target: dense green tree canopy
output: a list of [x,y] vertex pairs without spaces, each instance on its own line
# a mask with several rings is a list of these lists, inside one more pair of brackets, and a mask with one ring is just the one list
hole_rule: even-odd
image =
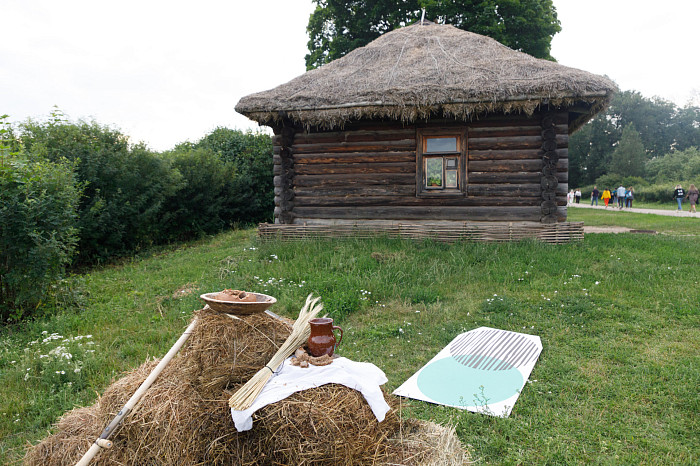
[[[569,185],[574,186],[592,185],[604,174],[633,175],[643,175],[650,181],[655,180],[663,164],[648,162],[663,159],[668,155],[694,147],[700,147],[700,108],[690,105],[680,108],[674,103],[658,98],[647,98],[635,91],[624,91],[615,95],[608,109],[600,114],[571,136],[569,143]],[[614,156],[614,151],[621,153],[619,148],[624,138],[624,130],[632,124],[643,146],[643,152],[636,151],[637,157],[631,171],[619,165],[620,160]],[[628,131],[630,138],[632,133]]]
[[420,20],[424,8],[428,19],[494,38],[505,45],[540,58],[551,59],[550,52],[551,38],[561,29],[552,0],[378,0],[370,2],[362,0],[314,0],[317,6],[310,18],[307,28],[310,38],[308,43],[309,53],[306,57],[307,69],[315,68],[343,56],[356,48],[364,46],[384,33]]
[[640,134],[636,131],[634,123],[630,123],[623,129],[621,138],[612,155],[612,159],[610,165],[611,172],[628,176],[635,176],[642,177],[644,174],[644,165],[646,160],[645,149],[641,139]]

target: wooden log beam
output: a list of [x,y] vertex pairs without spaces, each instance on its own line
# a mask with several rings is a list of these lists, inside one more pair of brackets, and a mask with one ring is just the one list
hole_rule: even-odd
[[[468,134],[469,138],[505,137],[512,136],[541,136],[542,129],[538,122],[532,120],[532,124],[527,126],[511,126],[489,127],[469,127]],[[568,134],[568,125],[558,125],[556,127],[557,131],[563,134]]]
[[387,129],[345,131],[314,133],[296,133],[294,141],[294,145],[305,144],[332,143],[343,142],[358,142],[381,141],[415,139],[415,128],[409,128],[405,129]]
[[509,149],[537,149],[542,147],[542,140],[541,136],[514,136],[512,137],[498,137],[476,138],[473,137],[468,139],[468,150]]
[[504,137],[533,136],[537,136],[541,135],[541,128],[537,125],[530,126],[509,126],[473,128],[469,126],[468,133],[468,138],[481,138]]
[[373,185],[378,184],[382,185],[393,184],[411,184],[415,185],[415,174],[409,173],[407,174],[365,174],[361,175],[335,174],[325,175],[321,176],[317,175],[297,175],[294,180],[294,186],[340,186],[363,185]]
[[515,172],[511,173],[489,172],[475,172],[469,171],[467,176],[469,184],[475,183],[478,184],[490,184],[497,183],[510,184],[533,183],[539,183],[542,174],[537,172]]
[[363,195],[372,196],[388,196],[395,195],[403,197],[415,197],[416,191],[415,184],[401,185],[391,184],[393,185],[377,185],[357,184],[352,186],[314,187],[295,187],[295,194],[298,196],[310,196],[314,197],[327,196],[359,196]]
[[401,139],[403,140],[389,141],[351,142],[326,143],[310,144],[296,144],[291,147],[294,154],[319,153],[325,153],[330,152],[334,153],[341,152],[383,152],[415,150],[416,146],[415,139]]
[[297,218],[353,219],[418,220],[456,220],[467,221],[471,220],[478,221],[539,221],[541,214],[541,208],[539,204],[535,206],[485,206],[475,207],[433,206],[428,207],[416,206],[382,206],[360,207],[295,207],[294,213]]
[[490,149],[482,150],[472,150],[468,151],[468,160],[471,161],[500,160],[513,160],[534,159],[541,158],[542,151],[539,149],[526,149],[504,150],[494,150]]
[[523,196],[533,196],[541,199],[541,187],[539,183],[525,183],[523,184],[469,184],[467,187],[467,192],[468,196],[502,196],[506,197]]
[[500,196],[496,197],[482,196],[476,196],[447,198],[420,198],[398,195],[380,195],[320,196],[296,196],[294,201],[295,207],[349,207],[372,206],[462,206],[466,207],[477,206],[537,206],[541,204],[542,200],[539,196],[535,197],[529,196]]
[[532,160],[503,160],[481,161],[472,161],[468,163],[468,171],[489,172],[526,172],[530,171],[535,172],[541,172],[543,165],[542,159],[534,159]]
[[415,174],[416,170],[416,162],[378,163],[347,163],[325,164],[295,164],[295,172],[299,175],[317,175],[340,174],[367,174],[390,173],[408,173]]
[[295,164],[313,164],[336,163],[359,163],[382,162],[415,162],[416,158],[416,153],[414,149],[410,151],[372,152],[327,153],[307,154],[296,154],[294,158]]

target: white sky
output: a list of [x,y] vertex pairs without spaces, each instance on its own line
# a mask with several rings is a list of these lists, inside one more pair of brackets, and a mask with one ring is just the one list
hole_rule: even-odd
[[[307,52],[306,24],[314,6],[310,0],[200,1],[123,0],[119,2],[87,0],[0,0],[0,115],[9,113],[11,121],[46,118],[56,104],[71,120],[85,119],[118,128],[135,142],[144,140],[152,149],[165,150],[184,140],[196,141],[219,125],[241,129],[255,129],[258,125],[235,113],[234,106],[242,96],[281,85],[305,71],[304,56]],[[554,0],[563,30],[553,38],[552,54],[560,63],[611,77],[624,90],[636,89],[647,97],[660,96],[684,106],[693,96],[695,105],[700,105],[700,55],[697,51],[700,8],[699,0]]]

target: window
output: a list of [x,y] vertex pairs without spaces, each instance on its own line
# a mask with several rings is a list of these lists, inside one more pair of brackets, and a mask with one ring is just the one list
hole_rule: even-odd
[[461,130],[447,130],[423,129],[418,131],[418,152],[417,195],[422,196],[463,195],[466,190],[466,167],[465,132]]

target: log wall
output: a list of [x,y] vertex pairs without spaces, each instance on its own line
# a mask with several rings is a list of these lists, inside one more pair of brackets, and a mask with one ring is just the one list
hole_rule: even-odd
[[[467,123],[467,188],[464,196],[416,197],[416,163],[417,125],[369,122],[354,124],[341,131],[307,132],[285,128],[276,131],[274,163],[275,183],[275,223],[326,224],[367,220],[414,221],[561,222],[566,220],[566,194],[568,187],[568,124],[566,112],[544,112],[530,116],[494,116]],[[442,120],[431,122],[420,127],[444,127],[463,128],[465,124]]]

